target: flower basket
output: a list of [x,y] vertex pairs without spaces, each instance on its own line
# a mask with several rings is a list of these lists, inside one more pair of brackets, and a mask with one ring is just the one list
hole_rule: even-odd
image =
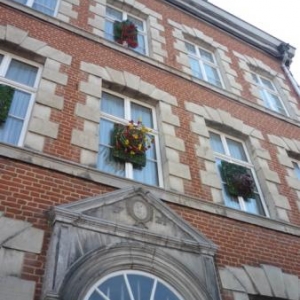
[[4,85],[0,85],[0,125],[5,122],[8,116],[9,111],[13,97],[14,93],[14,88]]
[[242,166],[234,164],[224,161],[222,161],[220,167],[221,175],[223,179],[227,186],[229,194],[236,197],[241,196],[247,198],[253,197],[254,193],[254,186],[255,186],[253,178],[248,172],[248,169]]
[[143,168],[146,164],[146,151],[151,148],[151,144],[155,140],[148,138],[150,137],[146,134],[151,131],[148,129],[140,122],[136,124],[131,120],[128,125],[115,124],[112,136],[112,143],[113,147],[112,152],[112,156],[116,159],[124,162],[128,162],[132,163],[135,168]]
[[128,20],[124,21],[115,21],[114,23],[114,27],[113,31],[114,35],[114,40],[118,43],[123,45],[127,45],[132,48],[136,48],[138,45],[138,41],[137,36],[138,32],[137,28],[134,23]]

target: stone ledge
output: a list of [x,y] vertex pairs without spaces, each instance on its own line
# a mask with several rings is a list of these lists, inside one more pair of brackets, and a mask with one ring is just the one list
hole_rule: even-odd
[[[141,186],[141,184],[124,178],[120,178],[80,164],[61,159],[38,152],[27,149],[17,147],[2,143],[0,143],[0,156],[17,160],[24,163],[27,163],[52,170],[61,172],[65,174],[88,180],[117,188],[122,188],[135,185],[137,186]],[[144,185],[149,190],[162,200],[168,202],[184,206],[201,211],[230,218],[239,221],[292,235],[300,236],[300,227],[290,224],[289,223],[247,213],[229,208],[222,205],[196,198],[187,196],[183,194],[170,191],[162,188]]]

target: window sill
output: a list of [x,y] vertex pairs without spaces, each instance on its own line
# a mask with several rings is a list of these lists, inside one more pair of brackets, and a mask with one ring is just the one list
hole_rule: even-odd
[[[85,166],[38,152],[23,148],[16,147],[6,144],[0,143],[0,156],[16,160],[62,173],[109,186],[116,188],[124,188],[130,186],[141,186],[140,183],[130,180],[107,174],[93,168]],[[269,218],[244,212],[226,207],[222,205],[187,196],[186,195],[157,187],[143,185],[144,187],[150,191],[156,196],[162,200],[167,202],[223,217],[269,229],[297,236],[300,236],[300,227],[286,222],[274,220]]]

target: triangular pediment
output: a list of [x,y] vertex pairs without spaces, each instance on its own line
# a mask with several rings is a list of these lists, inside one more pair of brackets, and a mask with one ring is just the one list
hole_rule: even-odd
[[185,249],[194,252],[207,252],[214,253],[217,247],[202,234],[196,230],[159,199],[154,196],[151,192],[139,187],[130,187],[102,195],[55,207],[53,211],[55,221],[76,224],[77,227],[88,228],[92,230],[122,237],[126,237],[131,240],[146,241],[152,244],[163,245],[175,248]]

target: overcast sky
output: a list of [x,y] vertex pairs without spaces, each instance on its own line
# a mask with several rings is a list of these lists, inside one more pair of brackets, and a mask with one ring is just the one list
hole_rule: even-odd
[[290,69],[296,80],[300,85],[300,0],[243,0],[239,1],[235,0],[208,0],[208,2],[217,6],[270,34],[279,39],[297,48],[296,53],[291,66]]

